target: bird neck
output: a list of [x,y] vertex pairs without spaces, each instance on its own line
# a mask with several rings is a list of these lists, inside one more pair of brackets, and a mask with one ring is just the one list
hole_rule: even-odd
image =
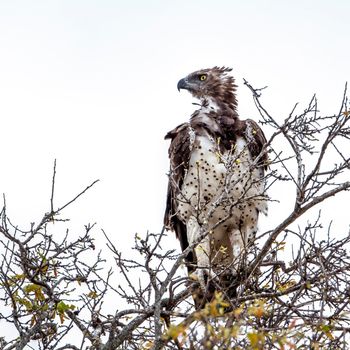
[[201,110],[204,112],[214,112],[218,114],[223,114],[228,115],[232,114],[236,115],[237,113],[236,109],[237,103],[235,97],[232,101],[226,102],[219,98],[209,97],[203,97],[205,98],[201,98]]

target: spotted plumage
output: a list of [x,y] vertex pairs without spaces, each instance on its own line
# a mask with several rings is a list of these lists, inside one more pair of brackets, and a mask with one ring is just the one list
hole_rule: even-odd
[[[237,104],[234,80],[228,73],[231,69],[215,67],[194,72],[178,82],[178,89],[187,89],[192,95],[200,100],[200,107],[192,115],[189,122],[180,125],[168,133],[165,138],[171,140],[169,151],[170,163],[170,170],[165,221],[166,227],[174,231],[179,239],[183,250],[195,242],[199,243],[187,257],[189,271],[196,274],[203,288],[209,275],[219,276],[222,271],[229,269],[232,274],[238,265],[241,253],[247,245],[248,241],[253,238],[257,230],[259,212],[268,212],[264,190],[263,177],[268,157],[263,147],[266,141],[263,132],[253,120],[240,120],[236,110]],[[206,232],[211,232],[202,239],[199,238]]]

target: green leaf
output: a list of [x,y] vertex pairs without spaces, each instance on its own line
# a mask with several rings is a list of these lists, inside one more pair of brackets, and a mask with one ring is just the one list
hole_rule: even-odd
[[74,310],[76,308],[75,305],[71,304],[70,305],[65,303],[62,301],[61,301],[56,305],[56,309],[59,313],[63,313],[69,310]]
[[45,297],[42,291],[43,287],[35,284],[29,284],[25,286],[23,290],[24,290],[24,292],[28,294],[30,293],[34,293],[35,297],[36,300],[43,301],[45,300]]

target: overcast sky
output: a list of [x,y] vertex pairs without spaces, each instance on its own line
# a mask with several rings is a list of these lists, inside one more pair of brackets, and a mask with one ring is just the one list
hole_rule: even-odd
[[[134,232],[160,231],[165,202],[168,164],[167,154],[168,142],[162,140],[166,132],[189,118],[193,108],[189,94],[175,90],[177,81],[192,71],[217,65],[231,66],[238,85],[239,112],[242,118],[259,119],[248,89],[242,85],[243,76],[256,87],[268,85],[263,101],[273,116],[280,122],[286,117],[295,103],[306,104],[315,92],[319,98],[319,108],[326,113],[336,113],[339,109],[345,82],[350,80],[350,55],[349,28],[350,2],[346,0],[328,1],[203,1],[108,1],[68,0],[54,1],[0,0],[0,79],[1,153],[0,192],[6,194],[8,210],[13,222],[28,227],[30,222],[39,220],[42,214],[49,210],[50,189],[53,161],[57,159],[56,205],[62,204],[98,177],[102,181],[65,214],[74,218],[73,227],[77,228],[88,222],[95,222],[110,234],[121,249],[132,244]],[[278,217],[278,205],[275,210],[270,217]]]

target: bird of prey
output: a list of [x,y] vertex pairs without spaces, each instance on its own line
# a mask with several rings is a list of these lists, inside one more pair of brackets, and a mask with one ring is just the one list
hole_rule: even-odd
[[[233,275],[237,272],[241,257],[248,244],[254,237],[257,231],[259,212],[267,213],[267,202],[264,190],[264,173],[267,162],[267,154],[264,147],[266,140],[261,128],[252,119],[240,120],[237,111],[236,87],[234,79],[229,73],[232,69],[224,67],[215,67],[208,69],[202,69],[192,73],[178,82],[177,88],[188,90],[195,98],[199,99],[198,107],[187,121],[166,134],[165,139],[171,139],[169,151],[170,167],[167,200],[164,221],[165,227],[175,232],[183,251],[189,246],[193,247],[186,258],[188,269],[194,279],[198,280],[204,292],[209,280],[226,273]],[[203,303],[203,294],[194,298],[197,307]]]

